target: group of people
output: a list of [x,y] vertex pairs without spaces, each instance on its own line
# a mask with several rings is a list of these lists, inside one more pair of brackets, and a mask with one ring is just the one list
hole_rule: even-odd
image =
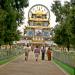
[[[49,61],[51,60],[51,49],[52,48],[48,47],[47,51],[45,46],[44,46],[40,48],[39,46],[35,46],[37,47],[33,48],[32,52],[33,51],[35,55],[35,60],[38,61],[38,57],[39,57],[41,51],[41,56],[42,54],[41,59],[44,60],[45,60],[45,55],[46,53]],[[29,60],[28,59],[29,53],[31,51],[31,47],[27,44],[28,45],[24,48],[25,50],[25,61]]]

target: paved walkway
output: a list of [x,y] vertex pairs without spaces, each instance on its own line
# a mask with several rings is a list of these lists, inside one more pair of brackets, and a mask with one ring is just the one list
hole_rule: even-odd
[[31,52],[30,51],[29,59],[26,63],[26,61],[24,61],[24,55],[23,55],[19,57],[13,61],[5,65],[1,66],[0,67],[0,75],[68,75],[66,74],[62,71],[51,61],[46,61],[48,60],[42,61],[41,62],[40,57],[38,62],[37,63],[34,59],[36,58],[34,58],[34,54]]

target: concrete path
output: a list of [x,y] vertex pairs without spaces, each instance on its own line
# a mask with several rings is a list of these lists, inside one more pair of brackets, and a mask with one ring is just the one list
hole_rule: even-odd
[[39,56],[39,61],[37,62],[35,61],[34,54],[33,52],[30,52],[29,59],[26,63],[26,61],[24,61],[24,55],[23,55],[19,57],[13,61],[5,65],[1,66],[0,67],[0,75],[68,75],[65,73],[61,70],[51,61],[46,61],[48,60],[42,61],[41,60]]

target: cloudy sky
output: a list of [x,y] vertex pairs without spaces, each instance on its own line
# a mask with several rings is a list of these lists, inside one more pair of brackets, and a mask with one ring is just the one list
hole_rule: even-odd
[[[23,25],[22,24],[20,28],[19,26],[19,31],[20,29],[23,33],[24,26],[27,26],[28,14],[29,9],[34,5],[38,4],[42,4],[46,6],[50,11],[50,26],[53,27],[56,25],[55,18],[54,14],[51,12],[51,6],[53,2],[53,0],[29,0],[29,6],[28,7],[24,9],[24,14],[25,12],[24,17],[26,19],[22,22],[24,22]],[[64,1],[71,1],[69,0],[60,0],[63,5]]]

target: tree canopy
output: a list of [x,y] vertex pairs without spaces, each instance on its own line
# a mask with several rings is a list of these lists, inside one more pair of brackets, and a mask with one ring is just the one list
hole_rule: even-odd
[[0,45],[5,44],[11,44],[14,42],[12,41],[19,40],[20,36],[20,33],[17,29],[17,27],[21,25],[22,23],[22,21],[24,17],[24,11],[23,13],[24,7],[27,7],[28,5],[28,0],[0,0]]
[[75,40],[75,5],[73,5],[69,2],[66,1],[63,6],[60,1],[54,1],[54,3],[52,5],[52,12],[55,14],[56,18],[57,25],[56,26],[54,29],[55,34],[53,38],[54,42],[57,43],[57,44],[68,48],[69,51],[70,45],[74,46],[75,46],[75,45],[74,45],[75,41],[72,40]]

